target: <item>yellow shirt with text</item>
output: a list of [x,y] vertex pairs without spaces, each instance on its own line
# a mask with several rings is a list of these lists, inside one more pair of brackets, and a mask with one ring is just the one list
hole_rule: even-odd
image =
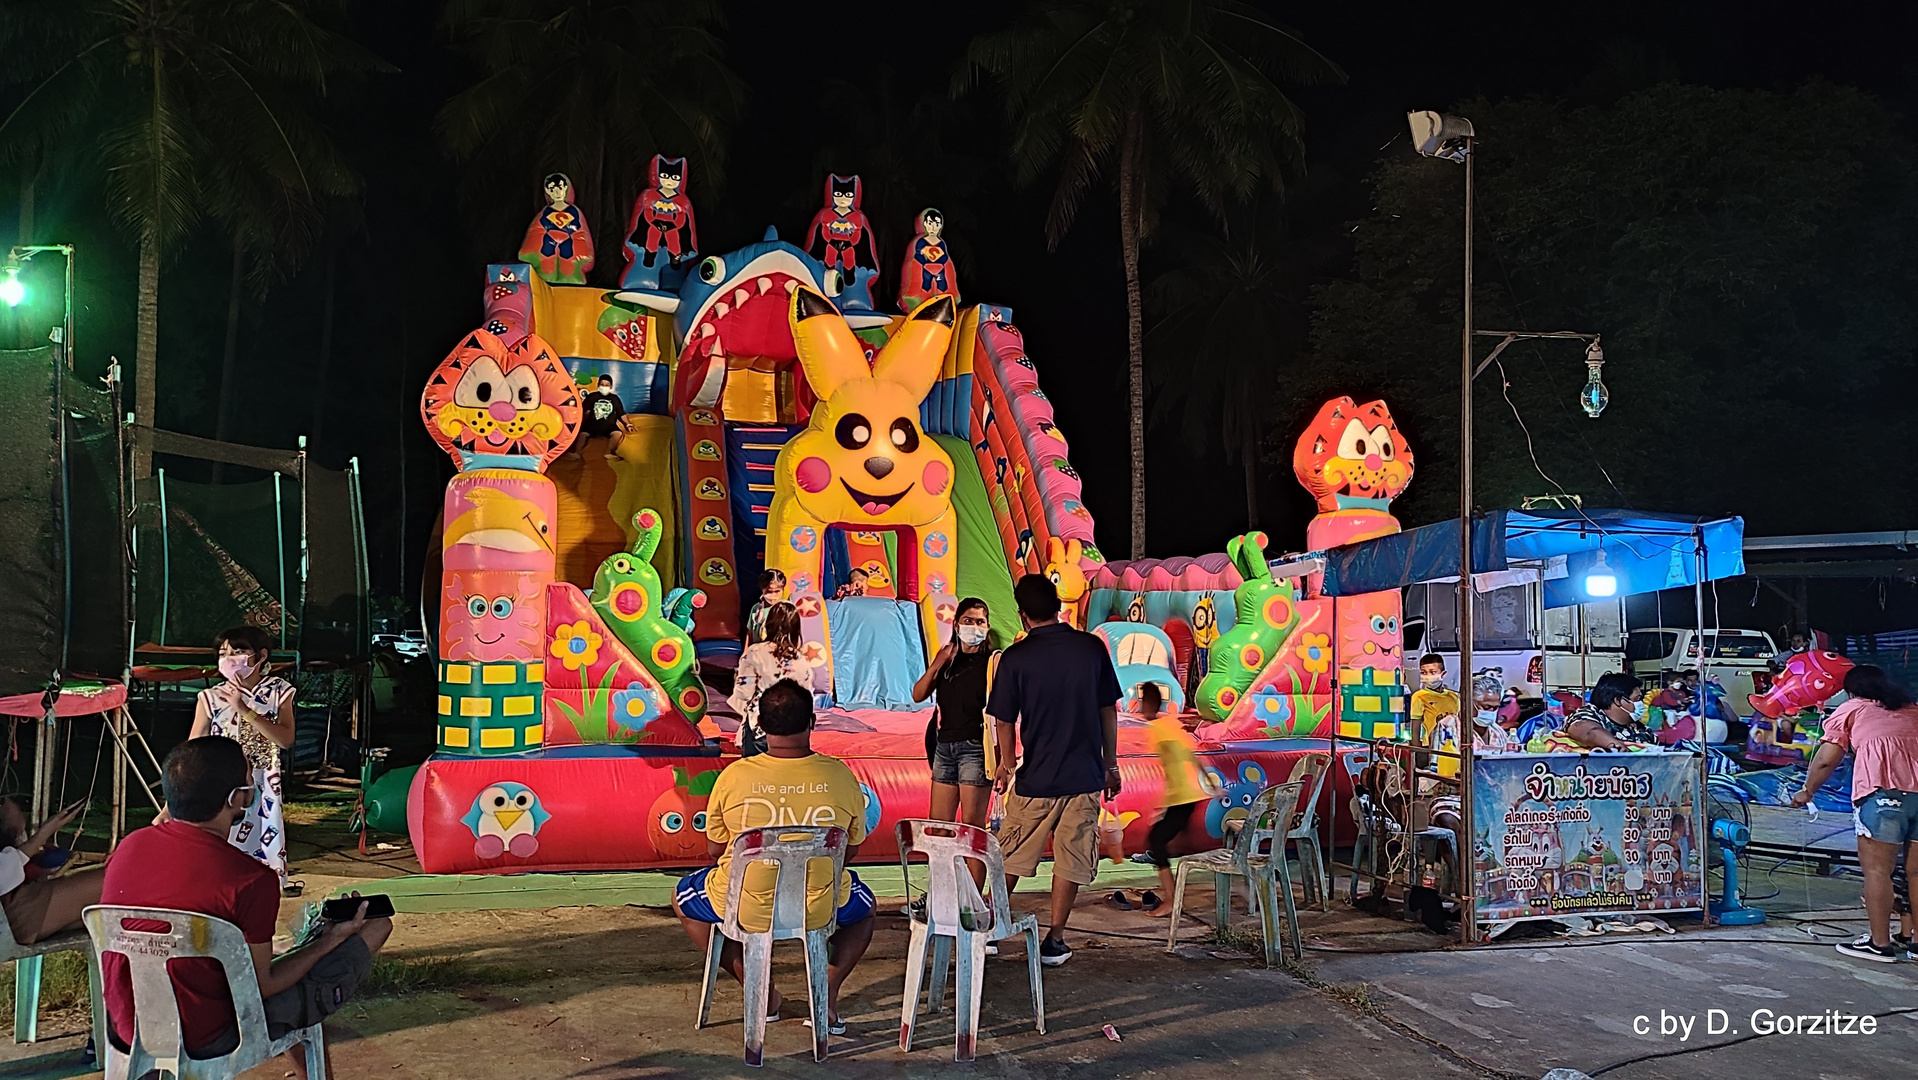
[[[722,771],[714,786],[707,809],[707,838],[725,846],[741,833],[751,829],[782,826],[839,827],[847,831],[849,845],[857,845],[867,837],[865,801],[859,781],[842,761],[823,754],[790,759],[763,754],[737,760]],[[809,868],[807,922],[812,929],[831,925],[837,909],[850,899],[851,878],[842,872],[836,884],[829,880],[829,861],[820,858]],[[749,932],[763,931],[769,923],[776,875],[771,864],[756,864],[748,869],[742,897],[741,926]],[[707,897],[716,913],[725,916],[732,853],[726,851],[706,880]]]

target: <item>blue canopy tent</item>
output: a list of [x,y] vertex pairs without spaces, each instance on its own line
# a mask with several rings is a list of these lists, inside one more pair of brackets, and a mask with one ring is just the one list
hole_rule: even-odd
[[[1475,574],[1506,570],[1517,564],[1543,564],[1544,606],[1552,608],[1576,605],[1600,596],[1622,596],[1690,585],[1744,574],[1742,517],[1708,518],[1612,509],[1577,511],[1494,511],[1474,519],[1472,563]],[[1455,519],[1326,551],[1323,592],[1332,596],[1365,594],[1459,575],[1460,523]],[[1610,576],[1610,591],[1590,592],[1588,587]]]
[[[1713,518],[1600,509],[1543,512],[1500,510],[1472,519],[1472,568],[1475,575],[1524,567],[1537,568],[1544,607],[1565,607],[1592,600],[1692,585],[1701,633],[1703,629],[1703,582],[1743,574],[1743,520],[1737,517]],[[1326,551],[1322,591],[1329,596],[1361,595],[1460,575],[1461,522],[1456,519]],[[1468,835],[1478,835],[1479,823],[1472,783],[1461,787],[1461,815]],[[1468,926],[1466,940],[1473,940],[1476,876],[1467,868],[1462,906]],[[1473,739],[1459,745],[1460,768],[1467,775],[1475,775]],[[1706,836],[1704,799],[1693,810],[1694,835]],[[1699,790],[1707,784],[1707,754],[1695,753]],[[1469,655],[1470,640],[1461,641],[1462,660]],[[1702,681],[1705,661],[1702,649],[1698,661]]]

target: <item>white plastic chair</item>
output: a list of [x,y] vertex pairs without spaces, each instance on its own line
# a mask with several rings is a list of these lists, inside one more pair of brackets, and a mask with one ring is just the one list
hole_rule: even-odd
[[[5,915],[4,908],[0,908],[0,963],[12,961],[15,965],[15,1012],[13,1038],[15,1043],[31,1043],[37,1041],[37,1018],[44,956],[57,952],[74,951],[90,954],[91,942],[85,930],[63,932],[29,945],[18,944]],[[98,979],[92,985],[96,1018],[100,1016]],[[96,1045],[103,1041],[99,1036],[104,1029],[96,1019]]]
[[[210,916],[172,909],[100,905],[85,908],[82,918],[94,945],[92,976],[102,986],[99,955],[116,952],[126,959],[132,984],[137,1024],[128,1053],[122,1053],[103,1037],[96,1042],[96,1050],[104,1055],[106,1080],[130,1080],[157,1070],[180,1080],[229,1080],[281,1054],[297,1043],[305,1043],[308,1076],[317,1078],[326,1076],[326,1058],[322,1025],[317,1023],[274,1040],[269,1036],[259,984],[247,942],[238,926]],[[182,1043],[178,1005],[166,966],[171,959],[202,958],[217,961],[225,973],[234,1008],[240,1043],[233,1051],[221,1057],[200,1059],[190,1057]],[[166,926],[164,930],[128,929],[129,922]]]
[[1301,816],[1284,839],[1297,845],[1298,855],[1306,902],[1310,903],[1316,898],[1322,911],[1330,911],[1330,891],[1324,855],[1319,838],[1316,811],[1330,767],[1332,754],[1324,752],[1313,752],[1300,756],[1287,780],[1309,782],[1309,794],[1303,803]]
[[[828,944],[837,924],[830,916],[823,927],[809,927],[807,920],[808,869],[813,859],[830,859],[835,900],[837,884],[844,868],[849,836],[842,828],[779,827],[745,830],[732,843],[725,916],[709,939],[695,1028],[703,1028],[708,1020],[724,942],[729,938],[742,944],[745,1064],[753,1068],[763,1066],[767,1000],[769,995],[772,942],[780,940],[803,940],[805,948],[815,1061],[824,1061],[828,1056],[829,1024],[828,991]],[[738,923],[743,887],[750,867],[758,863],[770,863],[776,876],[773,908],[768,929],[755,932],[744,931]]]
[[1255,797],[1240,828],[1232,835],[1230,846],[1180,858],[1168,930],[1167,953],[1176,949],[1187,878],[1191,872],[1208,872],[1214,875],[1217,929],[1222,931],[1230,924],[1230,883],[1233,876],[1246,879],[1255,896],[1264,935],[1265,958],[1269,968],[1277,963],[1282,946],[1279,938],[1278,909],[1282,900],[1295,958],[1303,959],[1302,943],[1285,852],[1285,837],[1293,833],[1302,811],[1299,804],[1304,781],[1296,780],[1266,788]]
[[[948,962],[955,956],[955,1062],[970,1062],[975,1058],[987,943],[1024,937],[1036,1030],[1044,1035],[1046,1026],[1037,915],[1012,916],[1005,892],[1003,852],[993,834],[968,824],[911,818],[898,822],[895,829],[907,890],[910,931],[901,1018],[899,1051],[909,1052],[921,1001],[928,947],[934,952],[932,978],[925,996],[930,1011],[940,1012],[944,997]],[[912,854],[926,856],[929,881],[923,904],[913,902],[909,862]],[[970,872],[969,862],[982,863],[986,881],[994,886],[990,901],[981,894]]]

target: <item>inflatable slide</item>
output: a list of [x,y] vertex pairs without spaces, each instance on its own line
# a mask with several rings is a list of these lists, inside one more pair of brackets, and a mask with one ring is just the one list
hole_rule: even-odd
[[[864,785],[872,829],[927,812],[926,707],[911,702],[911,684],[950,634],[957,600],[976,594],[990,604],[995,647],[1019,633],[1011,586],[1022,573],[1052,576],[1074,622],[1097,630],[1132,693],[1152,681],[1201,720],[1202,760],[1224,792],[1180,842],[1190,851],[1217,845],[1233,805],[1280,779],[1337,724],[1394,714],[1397,658],[1379,629],[1369,665],[1346,667],[1334,642],[1385,607],[1340,609],[1300,579],[1273,576],[1261,534],[1236,539],[1225,554],[1107,566],[1036,365],[1006,307],[961,304],[947,263],[940,249],[916,244],[896,314],[875,308],[876,269],[788,244],[773,231],[721,255],[698,251],[682,161],[659,160],[633,211],[618,290],[588,287],[578,245],[564,258],[544,208],[519,262],[489,266],[481,320],[433,372],[422,396],[422,421],[460,470],[447,485],[436,596],[439,643],[438,751],[412,776],[407,827],[426,871],[477,873],[686,866],[704,862],[703,811],[714,776],[737,753],[720,700],[761,566],[784,570],[821,707],[814,747],[846,759]],[[1114,810],[1128,851],[1141,850],[1163,783],[1143,725],[1125,713],[1119,734],[1124,792]],[[1410,472],[1366,489],[1336,453],[1320,463],[1336,513],[1354,512],[1371,528]],[[613,418],[619,447],[584,432]],[[864,595],[838,596],[854,569],[863,571]]]

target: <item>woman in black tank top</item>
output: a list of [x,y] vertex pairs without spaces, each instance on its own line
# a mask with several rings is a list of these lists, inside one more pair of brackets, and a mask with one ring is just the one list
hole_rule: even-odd
[[985,769],[984,737],[987,678],[993,653],[988,643],[989,613],[985,601],[969,596],[957,605],[953,639],[938,652],[914,687],[914,701],[923,701],[936,695],[937,711],[927,727],[927,751],[933,779],[930,814],[932,818],[985,827],[990,805],[991,779]]

